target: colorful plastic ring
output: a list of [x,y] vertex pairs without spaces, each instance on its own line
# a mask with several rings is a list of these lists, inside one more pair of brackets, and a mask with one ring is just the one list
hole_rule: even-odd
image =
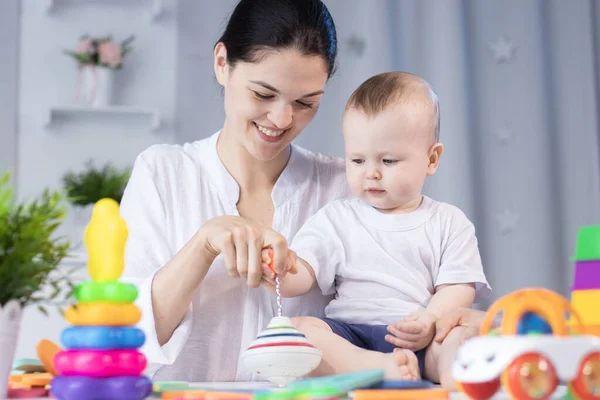
[[48,389],[41,387],[35,388],[7,388],[7,398],[11,399],[18,398],[27,398],[34,399],[44,397],[46,397],[48,393]]
[[71,349],[96,349],[100,350],[123,349],[136,349],[142,346],[145,341],[145,336],[142,330],[134,327],[89,326],[73,326],[64,329],[61,335],[61,341],[64,347]]
[[108,400],[120,400],[124,399],[133,400],[141,400],[151,395],[152,389],[152,383],[149,378],[144,376],[128,377],[124,376],[105,378],[98,378],[79,376],[56,376],[52,382],[51,387],[51,394],[56,398],[60,400],[95,400],[99,399]]
[[122,303],[131,303],[136,300],[138,293],[137,287],[132,284],[117,281],[105,282],[87,281],[77,286],[74,294],[75,298],[81,303],[101,302]]
[[74,325],[97,325],[118,326],[135,325],[141,318],[141,312],[138,307],[133,304],[121,304],[101,302],[97,303],[80,303],[75,306],[69,306],[65,312],[65,317],[68,322]]
[[54,367],[61,375],[77,375],[95,377],[124,376],[137,376],[141,374],[147,365],[146,357],[140,352],[136,350],[66,350],[58,353],[54,359]]
[[20,383],[21,383],[30,387],[44,387],[52,382],[53,374],[46,372],[44,373],[29,373],[22,376]]

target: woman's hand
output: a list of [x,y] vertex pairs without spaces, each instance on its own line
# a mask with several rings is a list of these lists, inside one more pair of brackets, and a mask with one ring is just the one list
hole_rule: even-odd
[[273,267],[276,273],[285,273],[288,260],[288,242],[283,236],[271,229],[239,216],[220,216],[206,222],[200,229],[198,233],[202,239],[206,248],[215,257],[222,253],[228,273],[231,277],[241,277],[247,280],[247,285],[253,289],[260,285],[263,275],[263,267],[262,252],[264,248],[271,248],[273,252]]

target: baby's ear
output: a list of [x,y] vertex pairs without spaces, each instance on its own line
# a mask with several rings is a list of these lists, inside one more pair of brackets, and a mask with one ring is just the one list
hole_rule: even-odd
[[443,152],[443,145],[440,143],[434,143],[430,148],[428,152],[429,163],[427,170],[427,175],[429,176],[433,175],[436,171],[439,165],[440,159]]

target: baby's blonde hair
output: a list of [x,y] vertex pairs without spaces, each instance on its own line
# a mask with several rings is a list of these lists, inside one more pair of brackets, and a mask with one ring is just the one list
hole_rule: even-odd
[[434,119],[433,137],[436,143],[439,141],[440,133],[440,109],[438,97],[427,81],[417,76],[406,72],[388,72],[376,75],[368,79],[359,86],[352,94],[347,103],[345,110],[354,109],[360,110],[370,117],[376,116],[392,105],[403,99],[406,99],[415,94],[425,94],[429,101],[433,109]]

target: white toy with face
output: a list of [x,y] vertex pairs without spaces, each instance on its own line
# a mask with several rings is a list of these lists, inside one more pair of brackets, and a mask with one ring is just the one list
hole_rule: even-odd
[[540,354],[547,358],[553,366],[560,381],[566,382],[575,378],[582,360],[591,353],[600,353],[600,338],[593,336],[554,336],[550,335],[530,336],[481,336],[469,340],[462,345],[457,353],[452,368],[453,379],[460,383],[480,383],[489,382],[500,377],[503,371],[518,357],[523,354],[530,353]]

